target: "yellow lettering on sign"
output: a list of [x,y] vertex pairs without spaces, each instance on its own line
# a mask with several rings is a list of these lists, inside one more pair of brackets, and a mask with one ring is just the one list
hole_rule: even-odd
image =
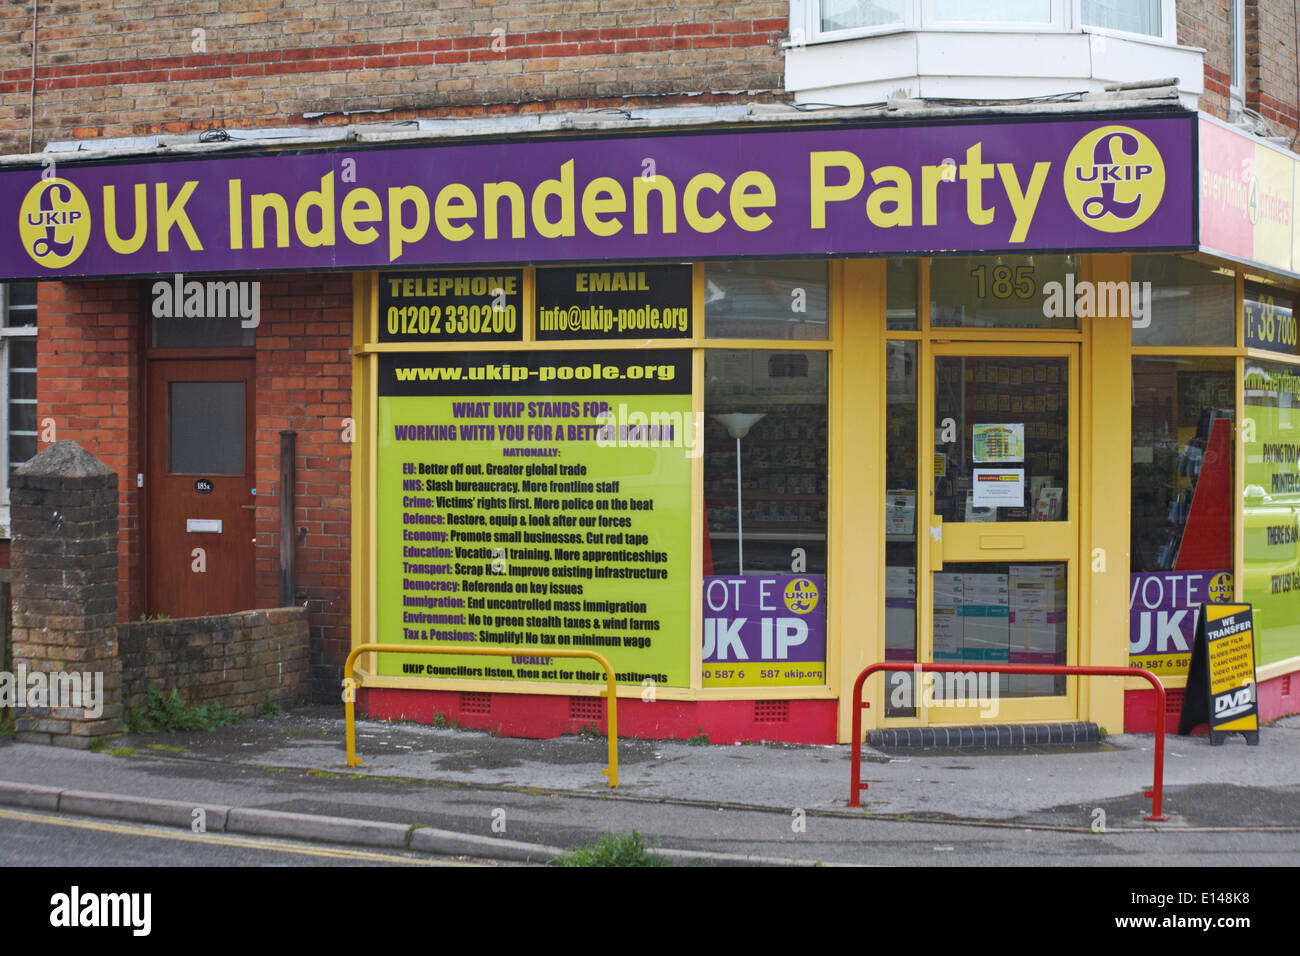
[[670,179],[661,173],[650,178],[636,177],[633,181],[634,233],[638,235],[647,234],[647,214],[648,196],[651,191],[658,193],[661,201],[662,219],[662,234],[667,235],[675,233],[677,229],[676,218],[676,190]]
[[775,188],[770,178],[762,172],[751,170],[740,174],[733,183],[730,192],[730,209],[733,221],[743,230],[753,232],[767,228],[773,221],[767,213],[750,215],[749,208],[773,208],[776,204]]
[[[414,243],[424,238],[428,231],[430,220],[428,198],[422,189],[416,186],[404,186],[402,187],[390,187],[387,192],[389,243],[389,261],[394,261],[401,256],[404,245]],[[409,203],[415,208],[415,221],[409,225],[405,222],[402,211],[404,206]]]
[[186,181],[176,197],[169,205],[167,201],[167,183],[155,183],[157,249],[160,253],[169,251],[169,233],[173,226],[179,229],[190,251],[202,251],[203,247],[184,208],[186,203],[198,185],[198,181]]
[[[575,234],[574,186],[574,160],[569,160],[562,164],[560,179],[545,179],[533,193],[531,207],[533,227],[544,238],[573,237]],[[554,222],[548,219],[546,209],[546,200],[552,196],[558,197],[560,201],[560,218]]]
[[[866,207],[868,219],[874,225],[881,228],[912,225],[912,189],[911,176],[900,166],[883,166],[872,170],[871,177],[876,186],[868,196]],[[892,204],[892,210],[884,209],[886,203]],[[889,181],[892,185],[880,185]]]
[[265,248],[265,219],[267,210],[274,213],[275,221],[276,246],[286,248],[289,244],[288,206],[284,198],[277,193],[265,194],[251,194],[250,199],[250,209],[252,220],[252,248],[256,249]]
[[1009,163],[1000,163],[997,167],[1013,211],[1015,222],[1010,238],[1010,242],[1023,242],[1027,235],[1051,165],[1046,161],[1035,163],[1028,185],[1022,192],[1014,166]]
[[725,217],[717,211],[706,217],[701,215],[698,206],[699,193],[706,189],[718,195],[725,186],[725,180],[713,173],[705,172],[696,175],[689,180],[683,192],[683,211],[687,222],[694,231],[707,234],[715,232],[725,224]]
[[435,224],[440,235],[452,241],[462,241],[471,237],[474,231],[472,226],[466,223],[455,225],[454,221],[477,216],[477,201],[469,187],[459,183],[452,183],[440,190],[435,201]]
[[117,228],[115,186],[105,184],[103,192],[104,222],[105,238],[111,249],[120,254],[129,254],[138,251],[143,245],[147,237],[147,189],[145,184],[136,184],[133,189],[134,207],[134,230],[131,237],[125,240],[120,237]]
[[995,209],[983,207],[982,188],[983,180],[993,178],[995,165],[982,163],[982,143],[977,143],[966,150],[966,162],[959,167],[959,176],[967,182],[967,215],[970,222],[977,225],[987,225],[993,221]]
[[585,226],[592,234],[604,237],[613,236],[623,228],[623,224],[616,219],[606,220],[601,218],[602,215],[623,214],[626,210],[626,195],[621,185],[611,177],[598,177],[590,182],[583,191],[582,202],[582,213]]
[[[335,245],[334,196],[334,176],[331,170],[320,179],[320,190],[307,191],[300,197],[295,205],[295,231],[300,243],[309,248]],[[321,226],[319,230],[312,230],[308,221],[308,214],[313,209],[319,210],[321,218]]]
[[378,222],[382,219],[382,211],[380,199],[374,191],[368,188],[361,187],[349,190],[343,201],[341,212],[341,223],[344,234],[350,242],[360,245],[368,244],[376,240],[379,236],[378,230],[371,226],[361,226],[360,224]]
[[[842,202],[851,199],[859,193],[864,184],[865,172],[861,160],[852,152],[837,150],[833,151],[815,151],[810,154],[810,169],[811,227],[815,229],[826,228],[826,205],[832,202]],[[827,185],[827,172],[832,168],[847,170],[848,174],[847,182],[838,186]]]
[[485,183],[483,187],[483,196],[484,234],[487,239],[498,239],[498,211],[499,201],[503,198],[509,199],[511,224],[511,238],[523,238],[525,231],[524,197],[521,189],[516,183],[509,181]]

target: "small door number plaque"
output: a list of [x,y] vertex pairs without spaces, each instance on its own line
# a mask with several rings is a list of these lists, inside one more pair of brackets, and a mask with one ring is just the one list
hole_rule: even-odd
[[200,478],[195,481],[195,492],[202,494],[207,494],[213,492],[213,484],[210,479]]

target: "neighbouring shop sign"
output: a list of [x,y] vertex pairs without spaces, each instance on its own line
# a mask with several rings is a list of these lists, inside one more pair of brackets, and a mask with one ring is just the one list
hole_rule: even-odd
[[536,275],[536,336],[537,340],[597,339],[691,338],[692,334],[691,311],[693,289],[692,268],[689,264],[646,265],[617,269],[600,269],[590,267],[539,269]]
[[1171,572],[1130,574],[1130,666],[1148,669],[1161,678],[1186,676],[1200,608],[1205,603],[1224,603],[1231,600],[1233,593],[1233,577],[1229,570]]
[[704,607],[703,686],[744,686],[821,685],[826,683],[825,575],[772,575],[704,576]]
[[1200,241],[1204,250],[1251,262],[1257,262],[1275,271],[1300,272],[1300,229],[1296,220],[1293,195],[1297,179],[1296,160],[1287,151],[1268,145],[1257,138],[1203,116],[1199,119]]
[[70,161],[0,173],[0,273],[3,279],[236,271],[353,269],[528,262],[695,259],[723,256],[825,256],[1096,249],[1184,249],[1196,247],[1196,126],[1192,113],[1158,117],[1045,119],[1036,121],[800,128],[428,145],[83,165]]
[[1244,292],[1242,316],[1245,346],[1291,355],[1298,354],[1297,318],[1292,307],[1294,297],[1283,289],[1247,283]]
[[547,656],[548,649],[590,649],[607,657],[622,683],[690,686],[691,466],[700,436],[691,415],[689,350],[639,351],[597,351],[388,353],[378,357],[377,640],[384,643],[494,647],[514,650],[511,656],[387,655],[379,661],[381,674],[512,681],[604,682],[606,676],[595,662]]

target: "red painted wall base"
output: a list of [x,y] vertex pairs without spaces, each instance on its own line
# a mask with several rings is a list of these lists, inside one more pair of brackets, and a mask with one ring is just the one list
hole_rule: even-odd
[[[703,733],[711,744],[729,744],[745,741],[775,741],[809,744],[835,743],[837,702],[833,700],[752,701],[643,701],[637,698],[618,699],[618,736],[646,739],[686,739]],[[576,733],[593,722],[602,734],[607,730],[604,698],[364,688],[358,692],[357,714],[380,720],[402,719],[433,725],[436,714],[461,727],[495,731],[507,737],[550,738]]]
[[[1300,713],[1300,671],[1261,682],[1257,688],[1259,716],[1261,724],[1291,714]],[[1129,690],[1125,696],[1125,717],[1124,730],[1128,733],[1152,733],[1155,729],[1155,699],[1153,690]],[[1181,688],[1167,691],[1165,723],[1166,733],[1173,734],[1177,732],[1183,694]]]

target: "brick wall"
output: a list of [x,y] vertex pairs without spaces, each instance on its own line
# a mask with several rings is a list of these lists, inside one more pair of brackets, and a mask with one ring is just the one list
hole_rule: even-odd
[[[317,699],[337,698],[342,665],[350,646],[350,474],[352,445],[342,441],[343,420],[351,416],[351,357],[352,291],[350,273],[261,277],[261,322],[256,335],[256,429],[254,457],[257,490],[255,580],[257,605],[271,608],[279,602],[279,430],[297,430],[297,527],[307,529],[297,548],[297,605],[307,604],[311,631],[311,672]],[[120,539],[118,600],[119,620],[132,620],[153,609],[144,607],[141,518],[144,499],[134,480],[141,468],[141,372],[138,287],[134,280],[41,283],[38,349],[38,419],[53,418],[58,439],[75,440],[118,474]]]
[[1294,138],[1300,127],[1300,113],[1297,109],[1297,98],[1300,93],[1297,83],[1298,62],[1295,5],[1277,0],[1250,0],[1246,5],[1245,53],[1246,57],[1246,106],[1264,116],[1275,134],[1284,134]]
[[118,492],[115,473],[74,442],[60,441],[47,447],[17,469],[11,479],[11,514],[13,530],[13,664],[16,672],[47,672],[49,697],[32,699],[23,693],[16,704],[16,739],[86,749],[95,738],[109,737],[121,730],[121,668],[115,628],[117,580]]
[[1200,101],[1201,109],[1224,120],[1228,119],[1231,76],[1231,0],[1179,0],[1176,5],[1177,27],[1177,40],[1180,45],[1204,48],[1204,93]]
[[[315,3],[275,0],[164,2],[153,0],[80,0],[42,4],[37,29],[35,101],[35,149],[48,140],[296,124],[309,112],[331,113],[320,122],[344,122],[341,111],[388,110],[387,119],[669,102],[688,96],[692,103],[783,96],[783,63],[779,41],[789,27],[787,2],[678,0],[361,0]],[[31,78],[32,3],[0,5],[0,152],[27,152]]]
[[119,491],[118,519],[119,529],[118,620],[136,618],[143,612],[140,552],[140,492],[134,480],[141,468],[139,446],[141,382],[137,334],[138,288],[132,279],[102,282],[40,283],[38,296],[39,330],[37,343],[39,448],[47,447],[45,418],[53,421],[55,439],[73,439],[117,474]]
[[337,700],[343,665],[350,646],[350,477],[352,445],[342,441],[343,420],[351,415],[352,281],[349,273],[262,277],[262,322],[257,331],[257,591],[259,604],[272,607],[278,600],[279,550],[279,430],[297,430],[296,526],[308,531],[296,549],[298,604],[308,603],[312,632],[311,669],[315,700]]
[[[1244,0],[1245,106],[1263,116],[1273,134],[1294,139],[1300,131],[1297,78],[1297,43],[1295,5],[1285,0]],[[1204,71],[1205,91],[1199,108],[1222,119],[1229,120],[1231,69],[1231,0],[1180,0],[1177,4],[1177,36],[1179,44],[1205,48]]]
[[288,706],[306,698],[308,682],[308,626],[305,612],[299,607],[184,619],[120,624],[117,631],[122,670],[123,715],[145,704],[150,684],[167,693],[175,687],[189,704],[213,703],[247,716],[263,708],[268,697],[277,705]]

